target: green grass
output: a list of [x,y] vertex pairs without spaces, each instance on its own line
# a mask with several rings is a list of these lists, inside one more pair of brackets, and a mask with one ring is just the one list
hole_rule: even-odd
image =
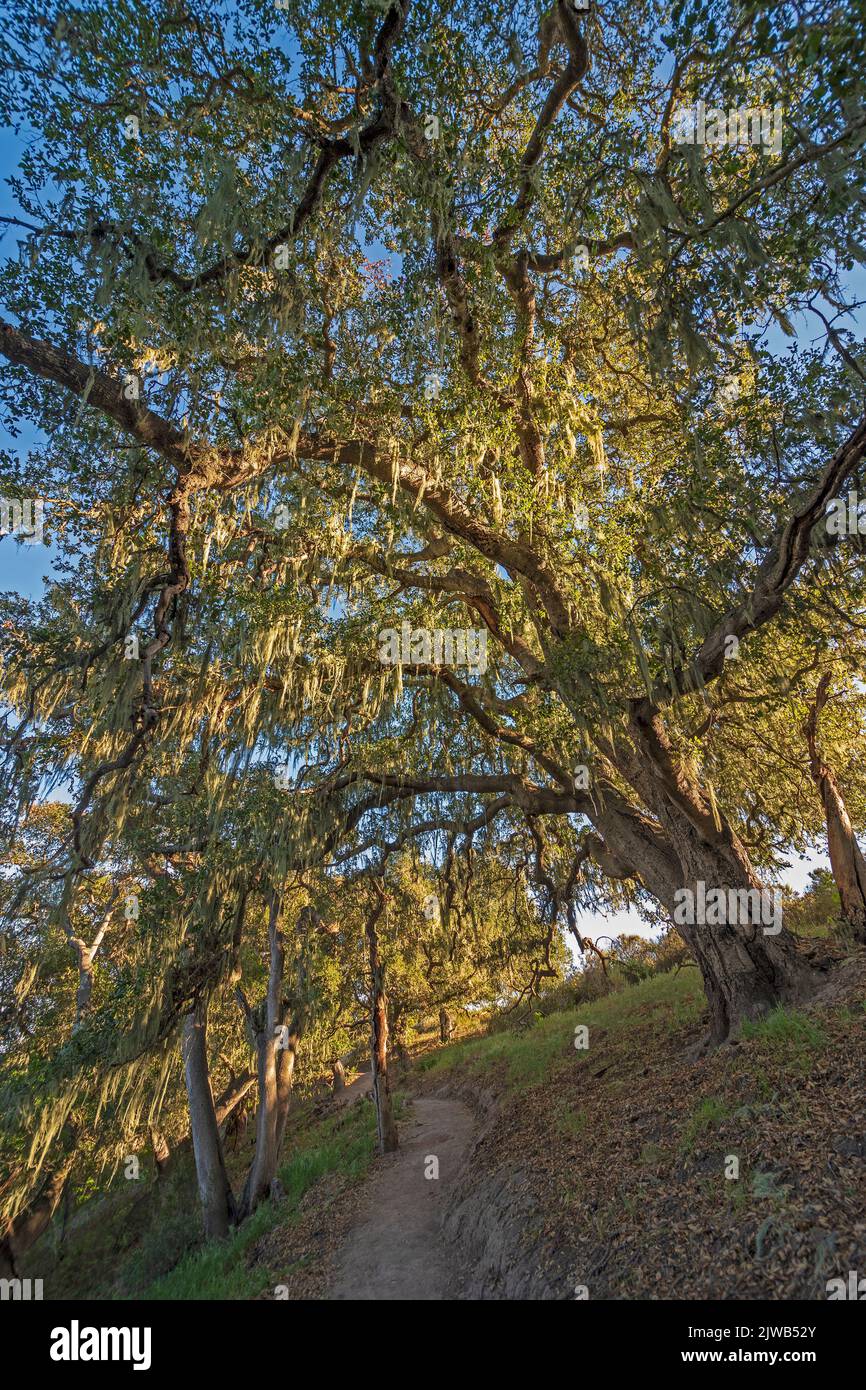
[[582,1110],[572,1110],[564,1105],[557,1114],[555,1122],[558,1132],[566,1137],[573,1138],[581,1137],[586,1131],[588,1121],[586,1112]]
[[682,1152],[691,1153],[700,1137],[710,1131],[717,1129],[732,1112],[730,1104],[719,1097],[705,1097],[696,1105],[683,1130],[681,1144]]
[[[516,1031],[503,1031],[457,1043],[427,1055],[418,1061],[418,1070],[443,1074],[459,1069],[475,1076],[497,1067],[507,1089],[518,1090],[547,1082],[555,1069],[570,1059],[584,1060],[593,1056],[593,1029],[627,1031],[645,1024],[651,1013],[654,1027],[661,1032],[674,1029],[698,1017],[706,1004],[697,971],[683,971],[676,973],[661,974],[578,1007],[537,1019],[532,1026]],[[575,1050],[575,1028],[582,1023],[589,1028],[589,1050]]]
[[741,1038],[749,1044],[748,1053],[763,1051],[769,1053],[778,1064],[802,1072],[810,1070],[822,1049],[827,1046],[829,1040],[825,1031],[815,1020],[796,1010],[779,1008],[758,1022],[742,1024]]

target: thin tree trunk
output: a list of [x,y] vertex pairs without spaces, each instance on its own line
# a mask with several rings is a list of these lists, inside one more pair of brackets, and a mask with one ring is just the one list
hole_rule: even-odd
[[205,1234],[207,1238],[225,1238],[235,1218],[235,1205],[226,1169],[209,1076],[207,1053],[207,1003],[199,1000],[194,1010],[186,1015],[183,1023],[182,1054],[190,1117],[190,1125]]
[[334,1063],[332,1068],[333,1076],[333,1092],[336,1094],[345,1090],[345,1069],[341,1060],[337,1059]]
[[256,1083],[257,1077],[253,1072],[245,1072],[231,1080],[228,1085],[215,1102],[215,1111],[218,1125],[222,1127],[236,1108]]
[[292,1014],[284,1047],[278,1052],[277,1073],[277,1120],[276,1133],[278,1154],[282,1146],[291,1097],[299,1047],[306,1027],[308,1007],[308,956],[311,934],[315,932],[331,936],[335,934],[336,929],[325,924],[315,909],[309,904],[299,913],[298,928],[301,946],[298,963]]
[[381,889],[374,884],[379,899],[368,916],[366,925],[370,970],[372,1091],[376,1109],[379,1146],[382,1153],[392,1152],[398,1148],[398,1137],[392,1107],[388,1071],[388,1028],[387,999],[384,987],[384,970],[379,957],[376,923],[384,908],[385,896]]
[[281,1149],[287,1122],[297,1058],[302,1032],[301,1016],[299,1011],[293,1018],[288,1028],[285,1047],[280,1049],[277,1054],[276,1139],[277,1155]]
[[17,1262],[36,1242],[48,1226],[64,1193],[69,1175],[74,1164],[75,1154],[71,1153],[52,1171],[35,1199],[7,1225],[0,1238],[0,1277],[17,1277]]
[[76,1010],[73,1032],[78,1030],[91,1006],[93,985],[94,961],[107,929],[111,914],[120,892],[120,888],[116,886],[90,945],[83,939],[75,935],[68,912],[68,904],[65,899],[63,904],[64,926],[68,942],[75,955],[78,972],[78,981],[76,993]]
[[153,1154],[158,1178],[163,1177],[168,1167],[170,1156],[170,1150],[164,1135],[155,1125],[151,1125],[149,1130]]
[[254,1211],[260,1202],[270,1196],[276,1169],[277,1154],[276,1149],[277,1095],[276,1038],[263,1028],[256,1035],[258,1087],[258,1105],[256,1115],[255,1152],[240,1205],[240,1220],[244,1219]]
[[843,916],[851,928],[855,939],[866,943],[866,860],[860,850],[838,781],[832,769],[821,757],[817,744],[818,721],[829,694],[830,676],[825,674],[820,681],[804,729],[809,749],[811,774],[821,795],[827,828],[829,857],[833,874],[839,893]]
[[249,1216],[263,1199],[280,1196],[277,1168],[287,1121],[297,1055],[304,1024],[304,1000],[306,992],[306,932],[322,925],[313,908],[303,908],[298,920],[301,943],[294,1012],[290,1024],[284,1024],[283,986],[285,966],[285,942],[280,925],[281,899],[272,892],[269,907],[269,929],[270,961],[268,987],[264,1005],[252,1011],[239,988],[238,994],[253,1036],[257,1053],[259,1096],[256,1124],[256,1150],[241,1202],[242,1217]]
[[[233,1078],[219,1096],[215,1098],[214,1108],[221,1145],[224,1143],[226,1123],[240,1103],[257,1082],[256,1073],[246,1072]],[[173,1169],[179,1157],[188,1152],[192,1146],[192,1134],[188,1134],[170,1150],[160,1131],[151,1128],[151,1139],[158,1170],[158,1177],[163,1177]],[[156,1156],[157,1143],[165,1145],[165,1157],[160,1160]]]
[[270,894],[268,930],[270,954],[268,984],[264,1004],[255,1011],[251,1010],[240,987],[237,992],[248,1022],[257,1053],[258,1099],[256,1126],[255,1154],[246,1182],[240,1208],[241,1220],[251,1214],[261,1201],[270,1196],[277,1166],[278,1050],[280,1046],[282,986],[285,960],[284,939],[279,924],[281,901],[276,892]]

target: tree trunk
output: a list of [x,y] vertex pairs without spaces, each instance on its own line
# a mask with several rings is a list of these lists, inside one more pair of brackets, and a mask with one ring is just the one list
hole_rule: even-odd
[[369,954],[370,980],[372,1092],[376,1108],[378,1137],[380,1150],[383,1154],[396,1150],[398,1146],[397,1128],[393,1117],[388,1071],[388,1025],[387,1002],[384,986],[384,970],[379,957],[376,923],[384,908],[384,894],[375,884],[379,899],[367,919],[366,930]]
[[209,1076],[207,1053],[207,1003],[199,1000],[194,1010],[185,1016],[183,1025],[182,1056],[189,1107],[191,1134],[206,1238],[224,1238],[235,1219],[235,1205],[225,1165]]
[[281,1150],[286,1126],[299,1048],[307,1022],[308,957],[312,932],[321,932],[332,936],[332,929],[325,925],[315,909],[309,905],[300,912],[297,923],[300,942],[300,952],[297,968],[291,1018],[287,1026],[287,1032],[277,1053],[277,1109],[276,1136],[277,1154]]
[[167,1169],[170,1157],[170,1152],[168,1144],[162,1132],[155,1126],[151,1125],[149,1130],[153,1154],[158,1178],[162,1177]]
[[[812,974],[809,965],[798,956],[794,939],[779,920],[763,921],[760,908],[769,906],[745,848],[711,796],[678,757],[655,709],[646,701],[638,701],[632,707],[632,725],[635,741],[634,754],[626,760],[628,779],[651,808],[679,866],[681,878],[675,888],[672,920],[700,966],[710,1011],[712,1042],[722,1042],[745,1021],[758,1019],[777,1005],[801,999]],[[741,906],[733,921],[683,920],[682,908],[688,891],[695,906],[715,890],[722,890],[728,903],[739,901]]]
[[73,1153],[66,1156],[63,1161],[50,1175],[35,1200],[7,1225],[0,1238],[0,1277],[18,1277],[17,1262],[34,1244],[47,1228],[63,1195],[75,1157]]
[[251,1010],[239,988],[238,995],[244,1009],[257,1052],[259,1099],[256,1122],[256,1145],[255,1156],[245,1186],[240,1208],[242,1219],[251,1214],[263,1199],[282,1195],[276,1174],[287,1121],[297,1056],[305,1019],[307,932],[323,926],[313,907],[304,908],[299,916],[298,924],[301,943],[293,1015],[290,1023],[284,1024],[283,984],[285,967],[284,937],[280,925],[281,900],[275,892],[270,897],[269,920],[270,966],[266,1000],[256,1011]]
[[79,975],[76,996],[76,1012],[75,1027],[78,1028],[89,1009],[92,996],[93,982],[93,960],[91,952],[85,943],[78,938],[73,938],[71,943],[77,954],[78,969]]
[[336,1094],[345,1090],[345,1069],[341,1060],[337,1059],[333,1065],[333,1092]]
[[103,916],[90,945],[86,941],[75,935],[68,910],[69,905],[66,896],[63,903],[64,927],[67,938],[76,958],[78,973],[78,981],[76,993],[76,1010],[73,1032],[79,1029],[90,1009],[92,997],[95,958],[104,937],[114,905],[119,896],[120,890],[119,886],[114,889]]
[[280,1049],[277,1054],[277,1099],[276,1138],[277,1154],[281,1151],[287,1121],[299,1046],[302,1033],[302,1024],[300,1014],[296,1014],[289,1024],[285,1047]]
[[818,684],[815,701],[811,707],[804,728],[809,750],[811,774],[821,795],[827,828],[829,857],[833,874],[839,893],[843,917],[849,925],[856,940],[866,943],[866,862],[857,842],[840,787],[832,769],[821,757],[817,744],[818,719],[829,695],[830,677],[825,674]]
[[218,1125],[222,1127],[240,1103],[256,1083],[256,1075],[251,1072],[245,1072],[231,1080],[225,1089],[215,1102],[215,1111]]
[[646,702],[637,701],[632,707],[633,746],[603,749],[651,814],[633,807],[610,782],[597,785],[597,809],[590,817],[605,841],[600,845],[591,840],[587,847],[593,859],[618,878],[635,876],[666,911],[700,967],[710,1012],[712,1042],[723,1042],[743,1021],[759,1018],[776,1005],[802,998],[810,981],[811,967],[799,957],[793,937],[784,929],[757,919],[716,922],[681,920],[686,889],[696,904],[715,888],[725,890],[727,900],[760,903],[761,885],[752,868],[746,850],[712,798],[698,783],[675,753],[657,712]]
[[276,1134],[277,1118],[277,1089],[276,1038],[269,1032],[263,1029],[256,1034],[258,1089],[258,1103],[256,1118],[255,1154],[250,1168],[240,1206],[239,1216],[242,1221],[255,1210],[259,1203],[269,1197],[276,1172],[277,1156]]
[[828,848],[832,871],[840,896],[843,916],[850,926],[856,940],[866,943],[866,861],[857,843],[845,803],[834,774],[830,768],[822,764],[823,771],[818,783],[824,805],[828,837]]
[[446,1008],[444,1006],[439,1009],[439,1019],[440,1041],[443,1045],[450,1042],[453,1031],[453,1022]]
[[731,893],[752,894],[750,918],[731,922],[681,922],[675,910],[674,923],[700,966],[710,1011],[712,1042],[721,1043],[745,1021],[756,1021],[781,1004],[796,1002],[802,997],[810,968],[798,957],[794,940],[783,926],[777,931],[774,921],[763,922],[758,904],[761,885],[755,874],[736,869],[728,857],[706,845],[689,825],[682,825],[677,843],[683,866],[683,888],[689,890],[695,903],[715,889],[722,889],[730,902]]
[[285,958],[284,937],[279,925],[281,902],[278,894],[272,893],[270,898],[268,927],[270,959],[267,993],[263,1006],[253,1012],[246,1003],[242,991],[238,991],[254,1040],[257,1055],[258,1101],[256,1124],[255,1154],[246,1182],[240,1208],[240,1216],[243,1220],[254,1211],[260,1202],[271,1195],[278,1159],[278,1056],[282,1042],[282,988]]

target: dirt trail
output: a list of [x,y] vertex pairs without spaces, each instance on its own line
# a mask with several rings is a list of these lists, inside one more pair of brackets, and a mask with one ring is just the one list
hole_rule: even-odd
[[[416,1097],[408,1120],[400,1125],[400,1148],[396,1154],[387,1156],[369,1186],[358,1224],[349,1234],[337,1262],[337,1273],[329,1298],[337,1300],[396,1300],[419,1301],[459,1298],[459,1275],[453,1254],[444,1241],[440,1229],[444,1201],[449,1187],[453,1185],[471,1139],[475,1121],[470,1110],[462,1102],[436,1097]],[[439,1179],[425,1178],[428,1157],[435,1156],[439,1164]]]

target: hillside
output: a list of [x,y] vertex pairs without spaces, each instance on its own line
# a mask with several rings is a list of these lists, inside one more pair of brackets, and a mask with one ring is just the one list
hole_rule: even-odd
[[[858,950],[835,976],[832,993],[804,1012],[778,1010],[724,1049],[701,1051],[707,1013],[695,969],[659,975],[573,1009],[529,1016],[525,1026],[420,1050],[401,1075],[398,1103],[402,1147],[395,1156],[375,1157],[375,1111],[362,1089],[356,1098],[296,1103],[280,1175],[286,1198],[266,1204],[227,1242],[201,1250],[192,1199],[194,1179],[188,1155],[168,1179],[123,1184],[77,1214],[59,1251],[56,1230],[32,1250],[25,1269],[46,1279],[46,1296],[116,1298],[268,1298],[365,1297],[372,1294],[338,1288],[356,1231],[371,1220],[387,1229],[387,1181],[399,1164],[410,1167],[418,1202],[428,1202],[432,1186],[423,1175],[424,1144],[413,1143],[413,1119],[432,1100],[445,1098],[472,1115],[471,1162],[441,1173],[428,1261],[447,1260],[448,1292],[413,1291],[413,1250],[405,1219],[406,1242],[390,1250],[395,1291],[377,1297],[710,1299],[715,1298],[824,1299],[828,1279],[866,1265],[866,1066],[866,954]],[[433,1154],[449,1140],[440,1123],[424,1136]],[[246,1144],[228,1152],[233,1170],[243,1170]],[[575,1049],[575,1029],[588,1028],[588,1049]],[[740,1161],[737,1178],[724,1175],[732,1155]]]

